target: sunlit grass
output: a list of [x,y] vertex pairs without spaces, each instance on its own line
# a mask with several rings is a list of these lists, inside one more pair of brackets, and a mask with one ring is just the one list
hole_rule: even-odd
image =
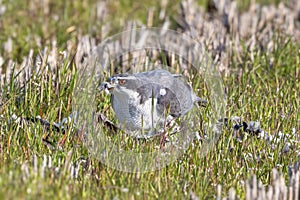
[[[111,21],[111,32],[118,32],[127,20],[138,19],[145,23],[147,22],[147,11],[154,6],[157,13],[161,5],[159,1],[140,4],[135,1],[109,2],[109,16],[101,20],[97,18],[96,7],[98,1],[83,1],[56,1],[48,3],[49,13],[42,4],[34,1],[14,1],[4,2],[8,9],[0,19],[0,41],[1,45],[11,37],[13,41],[13,51],[1,54],[5,62],[2,69],[5,69],[10,58],[16,61],[13,78],[5,85],[1,86],[0,109],[0,199],[31,198],[61,198],[65,199],[82,198],[90,198],[111,199],[117,197],[127,199],[146,199],[150,198],[163,199],[187,199],[192,191],[201,199],[215,198],[218,183],[222,185],[223,196],[227,196],[229,188],[233,187],[242,199],[245,195],[244,181],[254,174],[266,185],[271,183],[271,170],[277,167],[283,174],[288,175],[288,167],[298,159],[299,142],[293,143],[290,151],[283,154],[284,140],[274,146],[254,135],[247,135],[241,141],[235,138],[230,127],[226,128],[212,151],[203,157],[201,150],[202,141],[195,141],[177,161],[157,171],[144,173],[127,173],[105,166],[97,157],[93,157],[83,143],[84,139],[71,128],[65,133],[46,130],[40,123],[15,122],[11,119],[13,115],[24,118],[33,118],[38,115],[52,123],[60,121],[72,113],[72,102],[77,74],[77,67],[73,60],[73,55],[68,55],[56,64],[56,72],[47,71],[47,62],[43,63],[39,71],[33,70],[33,76],[24,84],[19,83],[19,72],[23,58],[32,48],[37,56],[47,46],[51,46],[54,39],[61,51],[69,47],[67,41],[77,42],[78,36],[88,33],[100,42],[105,37],[99,33],[106,21]],[[292,129],[299,131],[299,91],[300,57],[299,44],[282,37],[274,38],[275,48],[270,53],[258,52],[250,53],[246,48],[242,49],[243,63],[238,63],[235,58],[231,60],[230,75],[222,77],[227,90],[227,116],[238,116],[247,121],[259,121],[262,129],[274,135],[281,131],[284,135],[292,135]],[[139,151],[153,150],[158,141],[142,142],[136,140],[121,131],[114,135],[104,128],[103,132],[108,138],[124,148]],[[109,97],[98,92],[92,100],[100,111],[115,123],[117,122],[109,102]],[[189,80],[200,98],[209,96],[201,76]],[[167,12],[170,17],[176,12],[178,5],[169,2]],[[201,108],[204,120],[209,113],[208,109]],[[159,26],[163,21],[155,17],[153,24]],[[242,8],[249,3],[238,1]],[[76,52],[75,46],[71,46],[71,52]],[[262,3],[279,3],[275,0]],[[199,1],[200,5],[208,2]]]

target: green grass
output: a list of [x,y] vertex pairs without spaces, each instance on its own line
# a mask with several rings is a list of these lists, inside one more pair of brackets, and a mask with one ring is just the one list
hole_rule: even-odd
[[[249,135],[241,141],[234,139],[230,128],[224,130],[216,146],[205,157],[201,156],[201,143],[197,141],[175,162],[157,171],[144,173],[125,173],[108,167],[90,155],[81,138],[71,129],[65,133],[45,130],[39,123],[14,123],[10,121],[13,113],[21,117],[33,117],[38,115],[52,122],[56,122],[72,113],[72,101],[78,71],[71,55],[58,62],[56,72],[45,71],[33,71],[34,76],[24,85],[18,82],[18,71],[23,58],[33,48],[35,56],[46,46],[51,46],[53,39],[57,40],[58,47],[62,50],[67,49],[67,41],[77,45],[77,35],[88,33],[99,41],[103,39],[99,31],[104,26],[104,21],[97,21],[95,6],[98,1],[86,0],[82,1],[51,2],[49,6],[52,12],[46,15],[40,4],[34,4],[34,1],[6,1],[7,11],[0,19],[0,44],[4,43],[10,36],[13,40],[13,51],[1,54],[5,62],[2,68],[6,69],[9,58],[17,61],[13,78],[5,85],[1,86],[0,106],[0,199],[33,199],[37,198],[48,199],[54,198],[71,199],[111,199],[115,197],[122,199],[187,199],[192,191],[201,199],[215,198],[218,183],[222,185],[222,195],[227,196],[229,189],[233,187],[241,198],[245,197],[244,181],[254,174],[266,185],[271,183],[271,170],[276,167],[287,177],[288,167],[298,159],[299,141],[292,143],[292,150],[287,153],[282,153],[283,141],[272,148],[269,143],[254,136]],[[276,47],[270,53],[256,52],[252,56],[246,49],[242,50],[242,63],[238,63],[236,59],[232,58],[230,75],[222,78],[228,92],[226,115],[231,116],[240,116],[246,121],[259,121],[263,129],[271,134],[275,134],[280,131],[287,135],[291,134],[293,128],[300,130],[299,118],[300,62],[299,42],[292,42],[281,36],[273,39]],[[120,1],[109,5],[109,14],[105,21],[111,21],[112,33],[123,29],[120,25],[121,20],[139,19],[145,23],[147,18],[146,12],[149,7],[159,8],[159,1],[140,5],[134,1]],[[137,150],[152,149],[151,143],[140,146],[132,138],[120,133],[110,139],[117,141],[124,140],[125,149],[137,146]],[[111,120],[115,121],[108,97],[102,94],[95,94],[98,106]],[[168,15],[173,16],[178,5],[168,6]],[[74,177],[71,172],[76,162],[79,166],[78,176]],[[154,25],[161,25],[162,21],[155,19]],[[209,92],[199,88],[199,95]],[[204,114],[208,114],[208,110],[203,109]],[[47,158],[51,157],[51,166]],[[272,3],[279,3],[276,1],[268,1]],[[191,80],[196,83],[200,80]]]

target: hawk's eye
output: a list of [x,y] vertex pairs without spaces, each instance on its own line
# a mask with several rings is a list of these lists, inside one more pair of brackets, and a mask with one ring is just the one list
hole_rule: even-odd
[[123,79],[119,79],[119,83],[120,85],[124,85],[126,82],[127,81]]

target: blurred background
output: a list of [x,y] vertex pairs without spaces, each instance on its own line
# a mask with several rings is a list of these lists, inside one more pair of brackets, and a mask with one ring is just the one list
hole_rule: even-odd
[[[235,1],[225,0],[193,0],[181,1],[177,0],[173,1],[165,0],[143,1],[143,2],[131,0],[111,1],[81,0],[68,1],[32,0],[25,1],[19,0],[0,0],[0,66],[9,59],[13,59],[21,63],[23,57],[28,55],[29,51],[33,49],[35,53],[46,46],[55,46],[62,50],[69,48],[76,49],[76,45],[82,36],[88,35],[96,40],[96,43],[100,43],[104,38],[108,36],[129,28],[131,23],[135,23],[137,27],[147,26],[159,27],[165,25],[169,28],[183,32],[192,29],[200,36],[205,36],[205,32],[211,32],[213,27],[209,27],[203,23],[213,23],[212,26],[220,26],[214,29],[222,29],[224,26],[226,32],[235,36],[238,31],[239,40],[246,40],[257,32],[263,33],[265,26],[271,25],[272,31],[278,31],[282,34],[298,34],[299,15],[299,2],[295,0],[248,0],[244,1],[240,0]],[[222,30],[214,30],[214,34],[221,34],[221,36],[212,36],[224,40],[223,33],[218,33]],[[222,44],[227,42],[222,40]],[[235,39],[230,36],[229,39]],[[211,43],[209,40],[205,43]]]
[[[300,0],[151,0],[142,2],[134,0],[107,1],[91,0],[0,0],[0,199],[31,198],[51,199],[55,198],[70,199],[123,199],[214,199],[224,197],[255,199],[258,193],[264,198],[268,188],[270,199],[291,195],[298,199],[299,189],[299,142],[300,118],[299,114],[300,68]],[[90,156],[79,137],[75,137],[70,129],[66,135],[60,132],[46,130],[38,123],[29,123],[29,119],[39,116],[51,123],[60,121],[72,113],[72,102],[78,67],[93,63],[97,53],[96,49],[105,38],[125,30],[141,27],[161,27],[165,29],[172,29],[190,36],[205,47],[222,77],[225,87],[227,105],[226,116],[245,120],[239,122],[252,122],[263,134],[259,135],[237,131],[233,132],[231,127],[225,130],[213,151],[209,152],[204,159],[200,156],[201,138],[193,143],[181,159],[161,170],[144,174],[128,174],[109,168]],[[110,108],[109,98],[104,97],[97,102],[110,119],[114,118]],[[210,91],[197,89],[199,96]]]

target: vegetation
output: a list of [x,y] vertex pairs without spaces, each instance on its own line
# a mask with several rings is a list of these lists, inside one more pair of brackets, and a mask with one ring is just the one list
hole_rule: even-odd
[[[263,48],[250,51],[245,41],[241,41],[242,48],[232,50],[229,59],[230,65],[222,75],[227,94],[226,116],[238,116],[247,121],[259,121],[262,129],[276,139],[270,142],[256,135],[238,132],[248,137],[237,138],[230,127],[226,128],[214,148],[203,159],[201,149],[201,141],[195,141],[177,161],[159,170],[145,173],[126,173],[106,166],[96,158],[91,157],[79,134],[70,127],[66,132],[52,129],[54,122],[59,122],[72,113],[72,100],[78,74],[76,51],[82,37],[88,35],[98,43],[110,35],[117,33],[127,26],[129,21],[134,19],[144,24],[149,23],[149,13],[153,8],[152,26],[162,26],[168,18],[171,23],[170,27],[176,30],[180,29],[178,24],[180,1],[172,2],[167,0],[165,5],[159,0],[141,4],[130,0],[112,1],[105,4],[96,0],[52,1],[22,0],[11,1],[0,1],[0,143],[0,199],[32,199],[36,198],[49,199],[54,198],[69,199],[73,198],[98,199],[185,199],[193,195],[203,199],[216,198],[218,185],[222,185],[222,196],[226,197],[230,188],[234,188],[239,198],[245,198],[245,182],[254,174],[266,186],[272,182],[272,169],[276,168],[285,176],[287,181],[289,167],[298,160],[299,153],[300,107],[299,100],[300,82],[300,61],[299,40],[295,37],[276,32],[270,41],[273,45],[269,51]],[[101,94],[97,94],[97,107],[115,122],[108,97]],[[45,128],[41,123],[28,122],[37,115],[49,121],[51,125]],[[238,1],[240,13],[249,8],[251,1]],[[22,71],[24,64],[32,69],[30,78],[26,79],[25,75],[29,73]],[[129,136],[119,133],[114,139],[121,140],[130,140]],[[261,0],[261,4],[280,4],[278,0]],[[198,6],[202,5],[208,10],[209,1],[198,1]],[[55,49],[58,55],[54,58],[49,56],[51,49]],[[160,18],[160,11],[165,9],[166,14]],[[201,88],[198,95],[203,96],[200,92],[209,93]],[[132,140],[128,145],[136,145],[136,141]],[[285,140],[277,135],[284,135]],[[289,149],[285,149],[288,141]]]

